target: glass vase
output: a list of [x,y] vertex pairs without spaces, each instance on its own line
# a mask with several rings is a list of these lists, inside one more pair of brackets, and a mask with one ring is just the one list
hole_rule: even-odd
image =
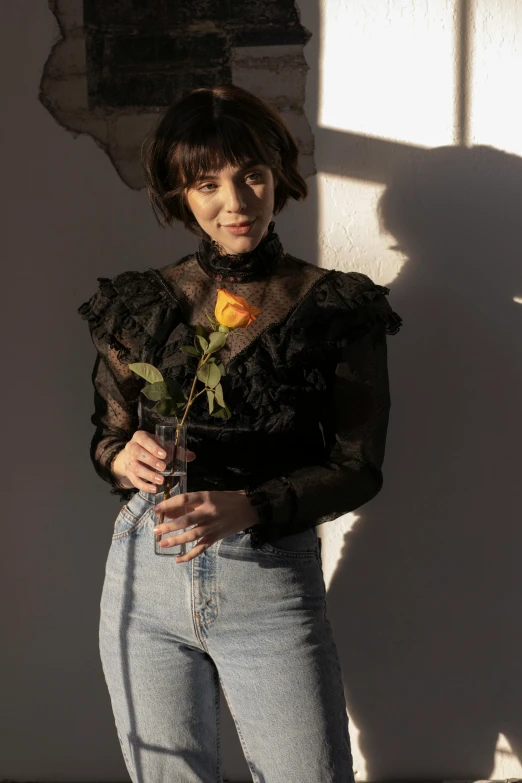
[[[164,500],[187,491],[187,466],[186,451],[187,425],[163,425],[155,424],[155,438],[158,443],[166,452],[166,456],[163,460],[166,464],[166,470],[159,471],[164,478],[164,483],[161,489]],[[179,534],[193,527],[193,525],[188,528],[154,536],[154,552],[159,555],[185,555],[188,545],[184,543],[170,547],[160,547],[160,541],[164,538]],[[172,519],[160,513],[155,513],[155,525],[170,521]],[[184,513],[187,507],[183,507]]]

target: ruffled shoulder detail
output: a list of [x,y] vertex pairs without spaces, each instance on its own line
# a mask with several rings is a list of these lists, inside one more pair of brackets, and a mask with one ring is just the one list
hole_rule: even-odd
[[[348,272],[334,271],[328,278],[329,290],[326,305],[338,308],[338,318],[332,318],[332,330],[343,332],[348,327],[351,333],[355,332],[360,333],[371,329],[379,323],[384,326],[386,334],[393,335],[398,332],[402,324],[402,319],[392,308],[386,298],[390,292],[389,288],[374,283],[367,275],[357,272]],[[331,335],[340,347],[350,340],[341,333]]]
[[91,333],[98,341],[105,342],[112,348],[118,351],[118,359],[128,363],[146,355],[150,357],[163,347],[166,339],[182,318],[181,306],[167,287],[166,283],[160,279],[157,270],[149,269],[142,272],[132,271],[124,272],[112,278],[97,278],[99,285],[98,291],[87,301],[78,308],[79,315],[88,322]]

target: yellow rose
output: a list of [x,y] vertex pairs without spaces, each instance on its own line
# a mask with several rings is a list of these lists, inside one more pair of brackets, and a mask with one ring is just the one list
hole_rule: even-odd
[[261,312],[261,309],[248,304],[246,300],[242,297],[229,292],[225,289],[218,289],[215,311],[215,317],[218,323],[231,329],[238,328],[245,328],[249,326]]

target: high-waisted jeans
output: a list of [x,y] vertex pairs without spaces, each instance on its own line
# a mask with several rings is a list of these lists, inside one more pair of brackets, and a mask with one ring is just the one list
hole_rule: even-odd
[[123,754],[132,783],[221,783],[219,682],[228,703],[254,783],[354,783],[343,682],[338,654],[327,613],[319,540],[315,528],[251,549],[249,535],[240,532],[220,540],[190,562],[176,563],[174,556],[154,554],[154,506],[164,495],[138,491],[116,518],[107,564],[101,603],[100,638],[101,658]]

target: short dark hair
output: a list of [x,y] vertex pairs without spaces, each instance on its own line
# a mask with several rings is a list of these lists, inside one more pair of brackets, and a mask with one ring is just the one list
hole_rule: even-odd
[[275,174],[274,215],[281,211],[290,197],[296,200],[305,198],[308,192],[307,184],[297,169],[298,151],[296,143],[280,115],[260,99],[242,88],[232,85],[223,85],[194,90],[167,109],[143,143],[141,155],[150,202],[159,223],[165,227],[175,219],[182,221],[187,228],[200,236],[201,230],[184,196],[184,191],[201,176],[226,165],[243,166],[249,161],[266,164]]

